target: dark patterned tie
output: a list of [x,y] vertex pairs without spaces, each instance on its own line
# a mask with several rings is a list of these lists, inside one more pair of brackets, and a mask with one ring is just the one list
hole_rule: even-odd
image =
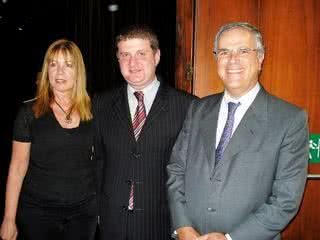
[[133,120],[132,124],[133,124],[134,135],[136,140],[138,140],[140,133],[144,124],[146,120],[146,112],[144,102],[144,95],[142,91],[136,91],[138,92],[134,92],[134,94],[137,99],[138,103],[135,114]]
[[234,117],[236,110],[240,104],[241,103],[237,103],[229,102],[228,105],[228,115],[226,123],[224,127],[223,132],[221,136],[220,141],[216,149],[215,156],[215,164],[217,165],[223,157],[223,152],[224,154],[225,149],[228,144],[231,137],[234,123]]

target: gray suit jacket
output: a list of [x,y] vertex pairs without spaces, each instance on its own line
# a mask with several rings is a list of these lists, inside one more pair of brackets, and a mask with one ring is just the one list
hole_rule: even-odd
[[294,216],[297,212],[303,195],[307,173],[308,153],[308,135],[307,118],[304,111],[269,94],[262,88],[254,101],[247,111],[233,135],[224,153],[224,157],[218,165],[214,166],[216,130],[220,105],[223,94],[218,94],[207,97],[191,105],[183,127],[173,149],[172,155],[167,168],[169,178],[167,184],[170,210],[174,229],[184,226],[192,226],[202,234],[213,232],[224,232],[229,233],[233,240],[251,240],[280,239],[280,233]]

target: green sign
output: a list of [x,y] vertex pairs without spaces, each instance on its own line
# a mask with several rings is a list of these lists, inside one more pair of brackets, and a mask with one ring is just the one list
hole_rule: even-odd
[[309,147],[309,162],[312,163],[320,163],[320,134],[310,134]]

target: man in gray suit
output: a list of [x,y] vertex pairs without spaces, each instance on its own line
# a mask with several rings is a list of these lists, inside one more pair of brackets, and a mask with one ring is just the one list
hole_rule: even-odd
[[264,47],[261,34],[257,28],[247,23],[237,22],[221,27],[215,38],[215,47],[214,51],[217,62],[218,73],[225,87],[225,92],[204,98],[191,104],[184,125],[175,144],[167,169],[169,178],[167,184],[172,223],[178,240],[218,240],[222,239],[243,240],[257,240],[280,239],[280,233],[295,215],[297,212],[303,195],[307,173],[308,151],[308,133],[307,118],[304,111],[266,92],[258,81],[264,57]]

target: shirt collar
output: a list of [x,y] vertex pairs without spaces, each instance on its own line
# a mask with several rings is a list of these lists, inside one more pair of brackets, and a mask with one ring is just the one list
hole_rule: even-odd
[[[160,84],[160,83],[157,79],[157,77],[155,77],[155,78],[148,86],[141,90],[138,91],[142,91],[145,94],[143,95],[148,95],[148,93],[153,92],[153,90],[158,88]],[[127,87],[128,97],[129,95],[133,96],[135,91],[137,91],[137,90],[135,90],[132,86],[128,84]]]
[[234,103],[240,102],[242,106],[243,105],[250,105],[253,101],[261,88],[260,84],[257,82],[256,84],[249,92],[237,99],[231,97],[231,95],[225,90],[223,98],[223,100],[225,103],[232,102],[236,102]]

